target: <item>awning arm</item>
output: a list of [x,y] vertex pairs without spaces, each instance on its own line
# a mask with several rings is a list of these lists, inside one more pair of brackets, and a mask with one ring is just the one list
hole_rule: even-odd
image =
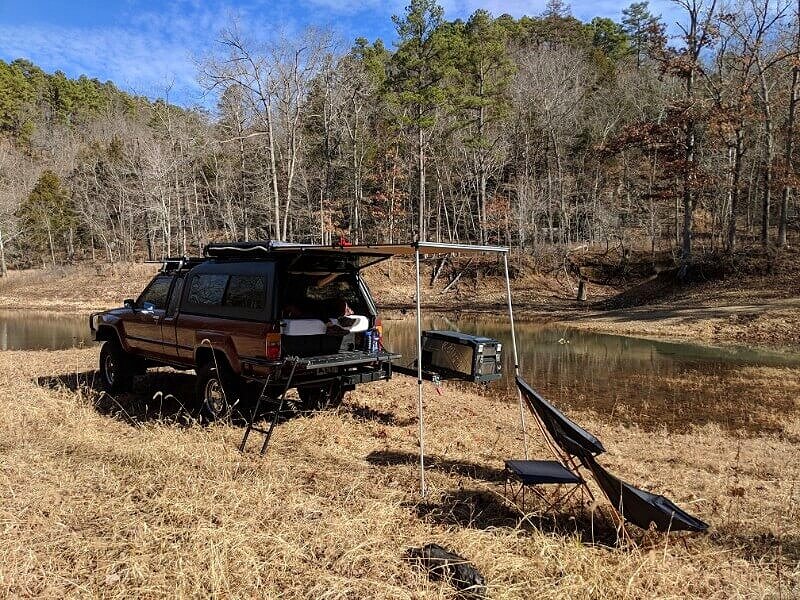
[[[516,340],[511,291],[507,253],[503,255],[504,263],[504,269],[507,297],[507,303],[510,322],[515,376],[520,376],[518,352]],[[524,454],[526,461],[528,458],[527,436],[522,393],[518,386],[518,398],[520,417],[520,422],[522,433]]]
[[420,253],[417,247],[415,254],[416,280],[416,316],[417,334],[416,338],[417,346],[417,353],[418,401],[418,428],[420,460],[420,476],[421,494],[423,498],[426,497],[427,491],[425,477],[424,451],[424,423],[423,400],[423,371],[421,355],[422,349],[421,335],[422,327],[421,321],[420,272]]

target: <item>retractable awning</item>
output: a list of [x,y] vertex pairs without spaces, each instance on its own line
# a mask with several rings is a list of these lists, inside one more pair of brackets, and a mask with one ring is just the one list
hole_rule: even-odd
[[345,246],[324,246],[309,244],[273,244],[271,250],[275,252],[293,252],[302,251],[326,253],[342,253],[363,256],[411,256],[418,252],[422,255],[459,253],[460,254],[500,253],[507,253],[509,248],[500,246],[476,245],[445,243],[421,242],[405,244],[389,244],[375,245],[365,244]]
[[[325,256],[338,261],[353,259],[359,270],[395,256],[414,256],[416,271],[417,370],[418,384],[418,410],[421,493],[426,496],[424,452],[424,420],[422,352],[421,335],[422,331],[420,271],[420,257],[424,255],[458,254],[469,255],[491,253],[503,255],[508,310],[511,329],[515,376],[519,376],[519,364],[514,322],[508,264],[509,247],[498,246],[427,242],[417,242],[396,244],[322,245],[265,241],[210,244],[204,248],[204,256],[211,258],[224,256],[242,258],[269,255],[295,255],[299,260],[304,257]],[[522,397],[519,393],[519,406],[525,456],[528,457],[526,430]]]
[[208,244],[204,252],[207,256],[240,254],[244,256],[249,254],[282,253],[345,254],[372,257],[411,256],[418,252],[423,255],[456,253],[461,254],[500,253],[507,253],[509,248],[500,246],[460,244],[451,243],[421,242],[389,244],[327,245],[266,241],[262,242],[227,243]]

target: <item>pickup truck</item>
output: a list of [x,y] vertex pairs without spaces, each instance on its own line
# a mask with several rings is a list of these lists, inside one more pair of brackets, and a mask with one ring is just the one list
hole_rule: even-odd
[[195,399],[205,418],[212,420],[230,416],[232,408],[247,398],[246,389],[263,390],[274,399],[286,388],[295,388],[305,409],[340,403],[345,393],[359,384],[392,378],[392,360],[398,357],[382,347],[382,326],[375,303],[361,275],[361,269],[383,258],[325,247],[278,245],[269,242],[210,244],[204,248],[202,257],[168,259],[137,299],[124,300],[124,307],[90,315],[90,326],[95,340],[102,342],[99,365],[101,383],[111,393],[129,390],[134,376],[156,365],[196,371]]

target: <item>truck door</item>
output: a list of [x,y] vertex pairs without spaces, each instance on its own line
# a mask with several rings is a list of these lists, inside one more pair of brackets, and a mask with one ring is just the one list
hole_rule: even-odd
[[173,276],[169,275],[158,275],[148,286],[136,301],[134,314],[125,323],[126,335],[129,345],[143,353],[160,356],[163,352],[162,347],[161,321],[165,314]]

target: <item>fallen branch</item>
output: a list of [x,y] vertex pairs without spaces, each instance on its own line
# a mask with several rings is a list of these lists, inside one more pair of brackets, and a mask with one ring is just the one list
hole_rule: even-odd
[[443,289],[441,293],[444,294],[448,292],[460,279],[464,273],[474,260],[470,259],[467,264],[461,272],[457,274],[449,284]]

